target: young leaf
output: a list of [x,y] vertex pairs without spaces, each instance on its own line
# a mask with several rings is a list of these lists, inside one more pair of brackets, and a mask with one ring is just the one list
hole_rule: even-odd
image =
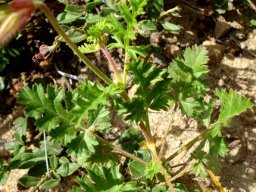
[[215,92],[215,95],[219,97],[221,103],[221,107],[219,117],[217,122],[222,123],[224,127],[226,127],[234,116],[238,115],[248,109],[253,107],[253,104],[246,98],[244,98],[237,93],[236,91],[232,90],[231,89],[228,93],[224,90],[218,90],[218,88]]
[[170,79],[172,79],[171,86],[174,91],[170,93],[175,101],[180,104],[182,111],[190,117],[196,118],[198,120],[202,121],[205,117],[208,112],[205,106],[207,105],[204,101],[205,92],[208,86],[208,82],[205,74],[208,73],[208,69],[206,65],[208,58],[206,48],[198,46],[194,46],[191,48],[187,48],[183,54],[183,58],[179,57],[174,59],[168,70]]
[[145,174],[145,172],[146,166],[136,161],[133,161],[129,162],[128,166],[130,170],[131,174],[134,178],[139,178],[144,176]]

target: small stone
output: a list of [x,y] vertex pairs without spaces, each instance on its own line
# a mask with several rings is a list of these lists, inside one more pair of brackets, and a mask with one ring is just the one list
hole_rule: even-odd
[[231,26],[227,23],[223,21],[217,21],[215,27],[215,36],[217,39],[225,35],[231,28]]

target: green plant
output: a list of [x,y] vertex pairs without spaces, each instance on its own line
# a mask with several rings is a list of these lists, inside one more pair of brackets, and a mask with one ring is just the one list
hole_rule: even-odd
[[[23,117],[16,120],[16,140],[9,143],[7,147],[13,154],[13,158],[7,163],[2,162],[0,168],[0,180],[2,184],[6,180],[8,171],[12,169],[29,169],[27,174],[18,181],[24,186],[31,187],[31,191],[53,188],[59,185],[63,178],[72,177],[80,187],[74,185],[72,190],[76,192],[87,191],[188,191],[184,185],[175,181],[179,174],[171,172],[166,163],[182,151],[190,148],[196,143],[200,143],[191,155],[192,168],[188,167],[189,171],[193,171],[197,174],[204,175],[208,173],[217,184],[213,171],[216,166],[216,157],[226,155],[227,148],[221,134],[222,127],[227,127],[231,119],[252,106],[251,102],[234,91],[215,90],[215,98],[208,102],[204,99],[208,89],[207,77],[208,69],[206,65],[208,59],[206,48],[199,46],[194,46],[186,49],[182,57],[175,58],[168,69],[156,66],[148,59],[149,45],[136,45],[136,40],[138,36],[138,18],[144,16],[144,10],[153,5],[147,1],[131,0],[127,2],[120,1],[117,5],[112,1],[107,1],[107,7],[100,1],[94,1],[87,4],[87,9],[92,10],[96,5],[103,4],[106,17],[100,17],[98,22],[87,22],[88,25],[85,30],[75,29],[78,38],[85,35],[86,44],[78,48],[70,39],[58,24],[44,3],[37,1],[32,1],[33,5],[44,13],[60,36],[80,59],[102,79],[105,84],[86,80],[82,81],[73,91],[65,91],[55,85],[44,87],[40,83],[31,87],[25,86],[18,95],[18,102],[26,106]],[[166,159],[161,159],[157,150],[149,121],[148,110],[167,110],[172,106],[180,110],[185,114],[201,123],[204,127],[204,131],[197,137]],[[101,135],[107,135],[112,122],[109,115],[111,110],[123,117],[130,127],[121,138],[115,138],[115,141],[110,141]],[[108,60],[110,67],[115,72],[113,80],[108,77],[87,59],[82,52],[86,53],[97,50],[101,50]],[[27,141],[26,132],[29,123],[33,123],[39,133],[39,139],[34,141],[34,150],[29,150],[26,145]],[[118,71],[115,63],[108,50],[122,47],[124,53],[123,72]],[[67,19],[68,10],[72,10],[75,17],[68,16],[69,22],[77,22],[87,15],[69,6],[65,14],[58,17]],[[137,89],[133,97],[129,97],[126,91],[127,74],[132,76],[131,84],[137,85]],[[218,107],[216,100],[220,101],[219,117],[215,122],[211,119],[213,109]],[[132,141],[127,153],[124,141],[128,142]],[[120,155],[128,158],[120,165]],[[109,9],[114,10],[117,15],[109,13]],[[209,145],[209,150],[205,151],[204,145]],[[64,20],[59,19],[60,23],[69,23]],[[98,16],[90,14],[91,19]]]

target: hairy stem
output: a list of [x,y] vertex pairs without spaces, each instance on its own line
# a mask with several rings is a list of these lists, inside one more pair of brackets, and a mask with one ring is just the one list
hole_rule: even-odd
[[102,48],[101,46],[101,50],[107,59],[111,69],[113,70],[115,77],[117,81],[117,82],[121,82],[121,77],[119,72],[116,66],[116,64],[114,60],[111,56],[109,52],[106,47],[107,46],[103,46]]
[[89,68],[99,77],[107,84],[109,85],[113,84],[113,81],[109,78],[90,61],[84,54],[80,52],[78,48],[71,40],[68,36],[60,26],[53,15],[52,14],[48,7],[42,2],[38,1],[35,1],[34,3],[39,10],[44,13],[53,27],[56,31],[63,39],[67,44],[73,51],[87,66]]
[[164,149],[166,145],[166,139],[168,134],[171,127],[171,123],[172,123],[174,116],[175,111],[176,113],[177,106],[175,105],[172,109],[170,115],[171,113],[171,116],[169,120],[168,125],[165,130],[165,131],[162,143],[161,142],[160,148],[159,155],[162,157],[164,150]]

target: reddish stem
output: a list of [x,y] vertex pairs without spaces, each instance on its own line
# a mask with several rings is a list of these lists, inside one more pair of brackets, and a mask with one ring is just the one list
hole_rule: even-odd
[[115,77],[119,83],[120,81],[121,83],[121,77],[119,72],[116,66],[116,64],[112,57],[111,56],[109,52],[105,46],[103,46],[102,45],[101,50],[107,59],[111,68],[114,72]]

